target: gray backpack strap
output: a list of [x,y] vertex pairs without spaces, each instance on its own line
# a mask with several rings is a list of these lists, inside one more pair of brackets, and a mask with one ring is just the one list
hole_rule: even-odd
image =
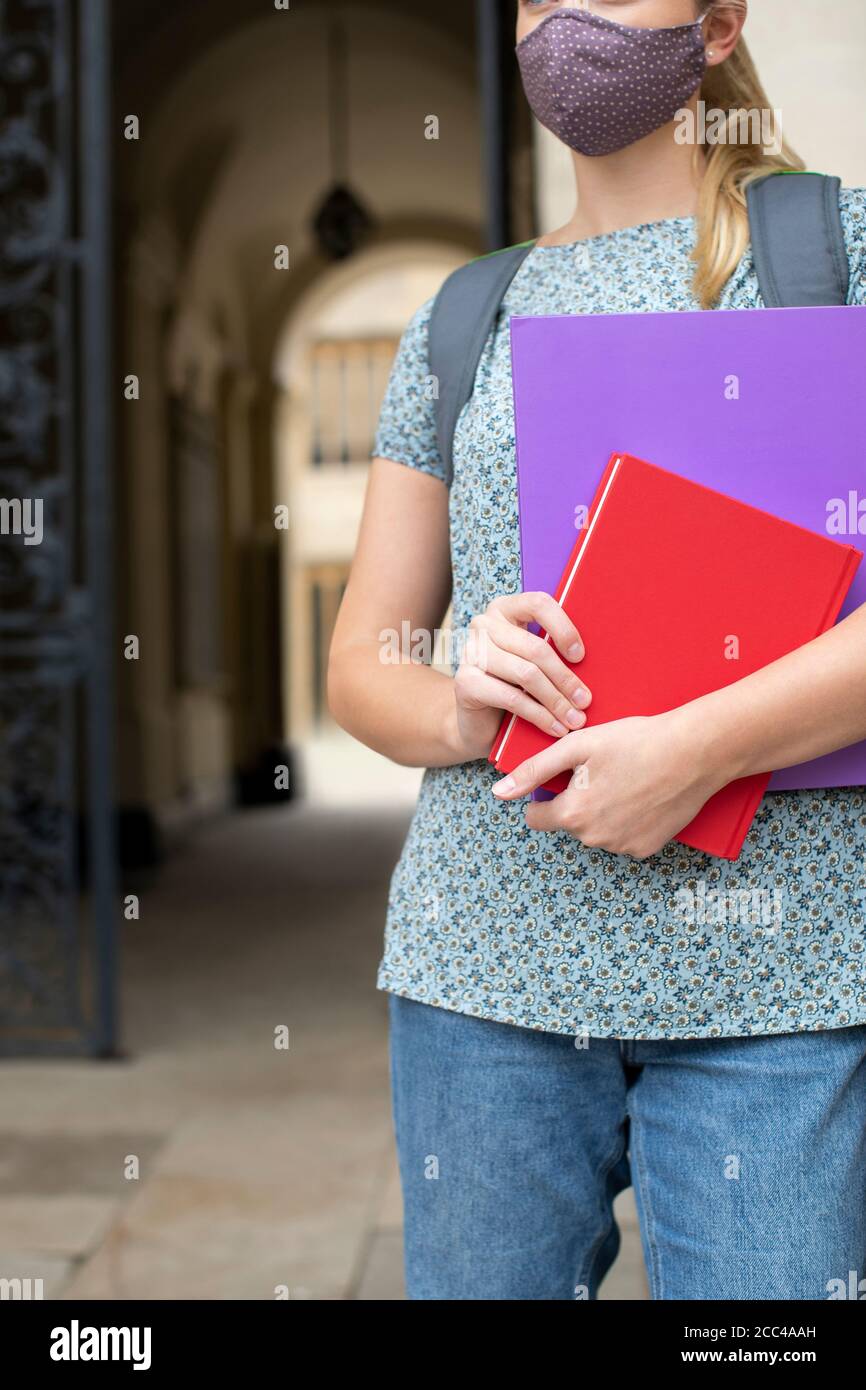
[[437,380],[436,422],[438,443],[449,486],[453,472],[452,446],[455,428],[463,407],[472,395],[476,371],[489,334],[493,326],[504,295],[535,242],[528,242],[475,260],[461,267],[447,278],[437,296],[430,317],[428,354],[431,375]]
[[813,173],[785,173],[766,176],[747,186],[747,200],[754,261],[765,306],[774,308],[843,305],[847,302],[850,272],[839,204],[840,179]]

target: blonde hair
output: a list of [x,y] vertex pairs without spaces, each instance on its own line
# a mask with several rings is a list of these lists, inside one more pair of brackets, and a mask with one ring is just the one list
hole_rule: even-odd
[[[805,164],[783,139],[779,153],[767,152],[762,142],[763,112],[771,111],[769,101],[743,38],[723,63],[707,67],[699,95],[708,109],[725,111],[727,142],[708,145],[698,207],[698,234],[693,256],[696,266],[692,288],[703,309],[715,307],[725,286],[750,242],[746,195],[748,184],[765,175],[780,170],[804,170]],[[747,9],[747,0],[697,0],[700,17],[704,18],[723,8]],[[755,113],[757,119],[740,120],[742,112]],[[698,157],[704,157],[699,145]]]

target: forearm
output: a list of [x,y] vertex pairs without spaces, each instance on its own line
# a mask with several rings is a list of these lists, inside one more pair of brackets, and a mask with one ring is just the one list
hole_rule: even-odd
[[328,687],[330,708],[337,722],[355,738],[399,764],[416,767],[453,766],[480,754],[463,746],[458,731],[453,679],[429,666],[417,662],[382,663],[380,644],[358,642],[344,648],[331,662]]
[[720,785],[742,776],[796,765],[866,739],[866,605],[822,636],[736,683],[688,704],[678,712],[696,747],[700,747],[708,765],[719,773]]

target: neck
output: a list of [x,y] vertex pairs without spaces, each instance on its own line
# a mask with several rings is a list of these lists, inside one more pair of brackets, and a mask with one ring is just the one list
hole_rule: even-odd
[[694,145],[677,143],[674,138],[675,124],[671,123],[632,145],[611,155],[593,158],[572,152],[578,203],[573,216],[565,226],[539,240],[541,244],[566,243],[644,223],[695,215],[705,161],[696,157]]

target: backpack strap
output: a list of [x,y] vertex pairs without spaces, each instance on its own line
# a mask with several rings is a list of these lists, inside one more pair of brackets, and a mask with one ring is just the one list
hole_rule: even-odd
[[503,298],[516,273],[535,243],[527,242],[477,259],[459,268],[446,279],[436,298],[429,323],[428,354],[431,374],[437,381],[436,424],[439,449],[450,487],[453,470],[452,448],[454,432],[463,407],[472,395],[477,367]]
[[756,180],[747,186],[747,199],[753,255],[764,304],[770,308],[842,305],[847,303],[850,273],[839,203],[840,179],[813,173],[781,172]]

